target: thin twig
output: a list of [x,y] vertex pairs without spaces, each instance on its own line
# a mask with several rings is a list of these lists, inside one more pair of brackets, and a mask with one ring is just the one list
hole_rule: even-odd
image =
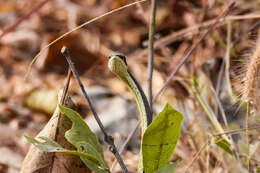
[[149,55],[148,72],[148,99],[150,106],[152,112],[152,110],[152,91],[152,79],[153,75],[154,57],[154,37],[156,22],[156,16],[157,0],[152,0],[152,8],[150,21],[149,32],[149,45],[148,47],[149,51]]
[[256,126],[254,127],[239,129],[238,129],[227,131],[223,133],[216,133],[212,135],[210,135],[208,139],[207,140],[207,141],[200,149],[196,154],[192,160],[187,166],[185,169],[184,173],[187,173],[189,168],[192,166],[192,165],[198,158],[201,153],[207,146],[208,145],[210,144],[210,139],[215,136],[220,136],[226,134],[232,134],[237,133],[241,131],[251,130],[258,129],[260,128],[260,126]]
[[[195,96],[199,102],[201,106],[205,112],[207,116],[211,122],[217,132],[222,133],[224,133],[224,130],[214,114],[213,110],[212,109],[209,105],[209,104],[206,99],[202,96],[199,90],[197,85],[196,85],[194,81],[192,85],[192,90]],[[223,138],[225,138],[225,140],[229,141],[229,140],[226,135],[223,135]]]
[[[226,129],[229,130],[229,128],[225,112],[223,107],[217,94],[213,87],[211,85],[211,90],[212,90],[216,98],[217,106],[218,104],[217,108],[219,108],[221,112],[222,118],[223,118]],[[236,156],[241,167],[242,169],[243,165],[243,164],[241,160],[236,146],[232,136],[231,134],[228,134],[228,138],[229,137],[232,149],[234,151],[235,155]]]
[[93,105],[85,89],[83,84],[80,79],[78,72],[75,67],[74,64],[71,59],[68,48],[64,46],[62,47],[61,53],[63,54],[67,61],[73,74],[77,81],[85,98],[86,99],[93,114],[101,130],[104,135],[104,139],[110,146],[110,151],[114,154],[122,169],[124,173],[128,173],[128,171],[117,149],[114,143],[114,141],[113,137],[107,134],[103,125],[97,114]]
[[196,154],[192,160],[186,167],[184,173],[187,173],[189,168],[191,167],[193,163],[197,160],[202,151],[208,146],[210,141],[207,139],[207,141],[200,149]]
[[260,129],[260,125],[257,126],[246,128],[237,129],[226,131],[223,133],[216,133],[212,135],[214,136],[220,136],[224,134],[236,134],[241,132],[242,131],[253,130]]
[[[225,112],[223,107],[217,94],[214,88],[212,86],[210,87],[215,96],[217,104],[218,105],[217,108],[219,108],[225,125],[225,128],[229,129],[228,126],[229,128],[228,124]],[[215,115],[217,116],[216,113]]]
[[146,1],[148,0],[140,0],[135,2],[134,2],[121,7],[110,11],[106,13],[94,18],[89,20],[69,31],[60,36],[56,39],[41,49],[39,53],[35,56],[31,62],[25,75],[25,79],[27,78],[30,72],[33,65],[41,54],[42,54],[43,51],[47,50],[47,48],[54,44],[58,41],[67,36],[73,32],[91,23],[96,21],[109,15],[124,9]]
[[8,33],[12,31],[19,25],[24,21],[30,17],[30,16],[36,12],[48,2],[50,0],[43,0],[43,1],[38,4],[38,5],[33,8],[25,15],[15,21],[15,23],[4,29],[0,35],[0,39],[2,39],[2,37],[3,37]]
[[234,7],[235,3],[235,1],[232,1],[223,11],[215,20],[215,21],[201,37],[198,41],[193,44],[190,49],[187,53],[183,58],[181,62],[180,63],[167,79],[163,86],[162,87],[159,91],[155,96],[153,100],[153,104],[155,102],[162,92],[168,85],[172,79],[182,66],[188,59],[193,52],[197,47],[202,40],[208,35],[208,33],[214,29],[216,25],[224,15],[225,17],[229,11]]
[[[138,120],[138,121],[135,126],[131,131],[127,138],[119,149],[119,154],[120,154],[122,153],[129,142],[130,140],[133,136],[140,125],[141,121],[142,120]],[[113,172],[113,170],[116,164],[116,160],[115,160],[112,165],[110,171]]]

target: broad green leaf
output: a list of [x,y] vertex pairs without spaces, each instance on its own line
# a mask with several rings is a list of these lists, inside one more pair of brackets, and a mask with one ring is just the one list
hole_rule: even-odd
[[162,168],[155,172],[156,173],[174,173],[175,170],[177,166],[178,162],[177,160],[176,162],[168,164],[168,165]]
[[215,144],[221,148],[228,153],[232,155],[233,155],[233,152],[230,147],[231,147],[231,145],[226,139],[222,138],[221,138],[217,140],[216,139]]
[[41,142],[35,139],[28,136],[25,136],[25,138],[39,149],[43,151],[50,152],[60,152],[62,153],[75,155],[85,157],[90,160],[91,160],[97,164],[100,165],[99,161],[94,157],[86,153],[80,151],[70,150],[65,149],[57,143],[51,139],[43,136],[39,137],[39,138],[43,140],[45,142]]
[[145,173],[153,173],[159,169],[164,167],[168,165],[172,154],[179,138],[181,130],[181,123],[183,119],[183,115],[179,112],[172,108],[170,104],[166,104],[166,105],[163,111],[157,115],[157,116],[146,130],[143,137],[142,146],[143,165],[144,167]]
[[93,133],[85,122],[79,114],[75,111],[69,108],[64,107],[60,105],[59,106],[61,113],[66,115],[72,122],[72,128],[65,133],[65,138],[80,151],[85,151],[83,152],[94,156],[101,164],[99,167],[94,161],[90,160],[85,157],[80,157],[83,162],[91,169],[98,173],[108,172],[103,170],[108,170],[108,166],[104,158],[103,151],[103,149],[101,145],[98,140],[97,136]]

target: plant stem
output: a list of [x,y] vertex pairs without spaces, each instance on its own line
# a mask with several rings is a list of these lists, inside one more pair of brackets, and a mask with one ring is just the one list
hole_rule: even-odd
[[[194,93],[196,97],[200,103],[203,109],[206,113],[211,122],[215,128],[218,134],[219,133],[224,133],[224,130],[216,118],[213,112],[213,111],[206,101],[202,95],[201,97],[201,95],[196,85],[197,84],[194,84],[196,82],[193,82],[193,86]],[[226,135],[223,135],[226,140],[229,141]]]
[[156,14],[157,2],[156,0],[152,0],[152,8],[150,21],[149,32],[149,55],[148,72],[148,101],[150,105],[151,110],[152,112],[152,103],[153,105],[152,98],[152,79],[153,75],[154,57],[154,37],[156,22]]
[[[131,131],[127,138],[124,142],[119,149],[119,154],[120,154],[122,153],[129,142],[130,140],[133,136],[137,130],[141,123],[141,120],[139,120],[136,124],[135,126]],[[110,170],[111,170],[112,173],[113,171],[113,170],[116,164],[116,160],[115,160],[112,165]]]
[[69,51],[67,47],[63,46],[61,53],[63,54],[67,61],[73,74],[77,81],[85,98],[86,99],[93,114],[100,128],[104,135],[104,139],[110,146],[110,151],[114,154],[120,165],[124,173],[128,173],[128,171],[117,149],[114,143],[114,138],[106,133],[105,129],[95,110],[94,106],[93,106],[91,101],[85,89],[83,84],[80,79],[78,72],[75,67],[70,57]]

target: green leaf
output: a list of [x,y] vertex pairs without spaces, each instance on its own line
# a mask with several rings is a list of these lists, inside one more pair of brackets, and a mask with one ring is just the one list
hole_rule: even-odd
[[97,165],[96,163],[89,159],[85,157],[80,157],[83,162],[91,169],[95,171],[97,173],[102,173],[106,172],[109,168],[104,158],[103,149],[101,145],[98,140],[97,136],[93,133],[85,122],[79,114],[75,111],[69,108],[64,107],[60,105],[59,106],[61,113],[66,115],[72,122],[72,128],[65,133],[65,138],[80,151],[88,154],[94,157],[101,165]]
[[142,150],[143,162],[145,173],[154,173],[155,171],[168,165],[172,154],[179,138],[181,130],[181,123],[183,119],[183,115],[179,112],[172,108],[170,104],[166,104],[166,105],[163,111],[157,115],[157,116],[146,130],[143,137],[142,146]]
[[43,136],[39,137],[39,138],[43,140],[45,142],[41,142],[35,139],[28,136],[25,136],[25,138],[39,149],[43,151],[50,152],[60,152],[66,154],[70,154],[84,157],[88,159],[93,161],[94,162],[98,165],[100,165],[99,161],[94,157],[86,153],[78,151],[73,150],[69,150],[65,149],[62,147],[57,143],[51,139]]
[[177,166],[178,162],[177,160],[176,162],[168,164],[168,165],[162,168],[161,168],[154,173],[174,173],[175,170]]
[[231,145],[226,139],[222,138],[221,138],[217,140],[216,139],[215,144],[221,148],[228,153],[232,155],[233,155],[233,152],[230,147],[231,147]]
[[195,87],[195,88],[199,88],[199,84],[197,80],[195,79],[197,78],[193,78],[193,83]]

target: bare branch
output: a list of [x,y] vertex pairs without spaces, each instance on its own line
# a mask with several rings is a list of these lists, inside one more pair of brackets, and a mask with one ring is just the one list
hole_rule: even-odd
[[128,171],[117,149],[114,143],[114,138],[106,133],[105,129],[95,110],[95,109],[86,91],[83,84],[80,79],[78,72],[75,67],[74,64],[71,59],[68,48],[64,46],[62,47],[61,53],[63,54],[67,61],[73,74],[77,81],[85,98],[86,99],[93,114],[100,128],[104,135],[104,139],[110,146],[110,151],[114,154],[122,169],[124,173],[128,173]]

